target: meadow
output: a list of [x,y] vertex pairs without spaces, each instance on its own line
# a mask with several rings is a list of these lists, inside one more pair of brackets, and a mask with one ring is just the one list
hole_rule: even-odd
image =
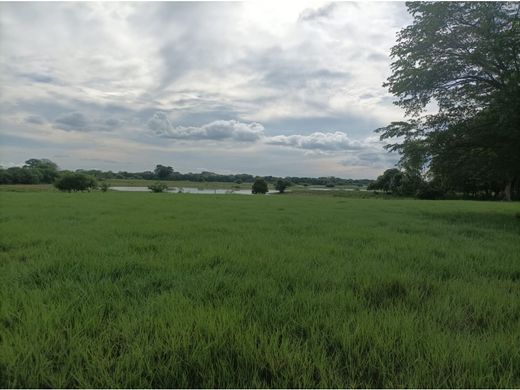
[[86,193],[29,192],[0,192],[0,387],[376,387],[520,387],[520,224],[518,203],[366,199],[317,195],[243,196],[98,192]]

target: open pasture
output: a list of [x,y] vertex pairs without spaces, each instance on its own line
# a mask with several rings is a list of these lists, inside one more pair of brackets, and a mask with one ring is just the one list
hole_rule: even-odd
[[520,219],[514,217],[520,206],[514,203],[361,199],[319,196],[264,196],[115,193],[0,192],[0,387],[520,387]]

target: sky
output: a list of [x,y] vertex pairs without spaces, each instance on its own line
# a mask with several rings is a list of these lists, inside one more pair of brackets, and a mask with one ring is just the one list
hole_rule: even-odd
[[158,164],[168,165],[181,172],[248,173],[258,175],[360,178],[374,178],[396,163],[398,156],[386,152],[374,129],[404,118],[402,110],[392,103],[396,99],[381,85],[391,73],[389,51],[396,41],[396,33],[411,22],[403,2],[265,2],[236,2],[0,3],[0,165],[7,167],[20,165],[29,158],[50,158],[63,169],[91,169],[137,171],[152,170]]

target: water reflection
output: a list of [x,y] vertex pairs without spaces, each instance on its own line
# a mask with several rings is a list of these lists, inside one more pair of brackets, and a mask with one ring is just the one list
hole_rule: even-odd
[[[165,190],[165,192],[174,193],[206,194],[231,194],[248,195],[252,195],[251,190],[245,189],[206,189],[191,187],[172,187]],[[116,187],[110,187],[111,190],[119,191],[136,192],[152,192],[146,187],[114,186]],[[269,191],[268,195],[276,192],[278,191]]]

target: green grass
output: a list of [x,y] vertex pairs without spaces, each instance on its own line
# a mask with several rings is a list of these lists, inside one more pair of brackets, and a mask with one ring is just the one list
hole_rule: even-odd
[[0,192],[0,387],[516,387],[520,387],[520,233],[519,204],[482,202],[361,199],[318,196],[265,196],[114,193]]

